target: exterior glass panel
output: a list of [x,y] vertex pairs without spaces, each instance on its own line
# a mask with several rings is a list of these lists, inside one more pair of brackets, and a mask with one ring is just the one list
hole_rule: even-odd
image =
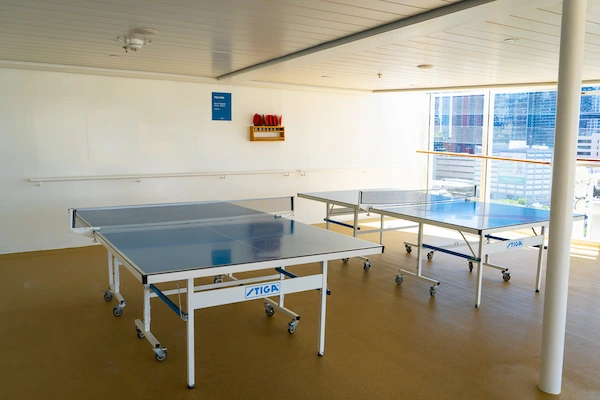
[[[480,94],[455,94],[433,95],[433,150],[495,156],[513,159],[551,162],[554,150],[554,137],[556,113],[556,91],[524,91],[511,93],[491,92]],[[549,209],[551,190],[552,170],[549,165],[510,161],[490,160],[487,164],[489,180],[483,182],[491,201],[524,205]],[[600,241],[600,166],[588,163],[577,167],[575,187],[574,209],[589,216],[581,228],[576,227],[575,236]],[[583,87],[581,101],[581,113],[577,143],[577,159],[600,160],[600,87]],[[470,158],[434,156],[431,173],[433,186],[444,181],[461,181],[476,184],[481,182],[483,160]],[[485,108],[488,95],[491,99],[489,127]],[[484,132],[489,132],[488,149],[484,148]],[[598,225],[594,230],[593,226],[595,220]]]

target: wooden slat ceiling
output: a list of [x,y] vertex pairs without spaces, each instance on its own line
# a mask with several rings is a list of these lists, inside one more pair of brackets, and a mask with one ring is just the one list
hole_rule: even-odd
[[[364,90],[387,90],[550,82],[557,81],[557,72],[562,2],[554,0],[464,0],[153,0],[0,0],[0,66],[48,69],[70,68],[75,71],[126,75],[130,71],[248,84],[302,85]],[[589,0],[583,79],[600,80],[600,0]],[[154,28],[159,34],[149,37],[154,42],[137,52],[125,53],[116,36],[130,36],[137,27]],[[418,64],[432,64],[432,69],[418,69]],[[519,39],[511,43],[504,42],[508,38]]]

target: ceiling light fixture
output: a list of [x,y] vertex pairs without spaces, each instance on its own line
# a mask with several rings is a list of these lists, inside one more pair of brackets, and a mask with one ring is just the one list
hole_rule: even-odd
[[321,78],[332,78],[332,76],[324,75],[322,75]]
[[434,67],[434,65],[430,64],[421,64],[416,66],[418,67],[416,68],[423,69],[430,69]]
[[514,43],[520,40],[518,38],[514,38],[510,37],[512,38],[507,38],[503,40],[506,43]]
[[111,58],[121,58],[121,56],[119,55],[113,54],[109,54],[108,57]]

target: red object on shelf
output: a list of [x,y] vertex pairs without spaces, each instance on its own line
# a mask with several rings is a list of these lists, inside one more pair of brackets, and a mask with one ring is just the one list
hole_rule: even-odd
[[253,121],[253,125],[256,126],[282,126],[282,116],[272,115],[268,115],[254,114]]

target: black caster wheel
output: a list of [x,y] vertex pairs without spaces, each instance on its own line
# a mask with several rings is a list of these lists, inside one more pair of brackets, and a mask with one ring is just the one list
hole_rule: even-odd
[[297,326],[297,322],[296,321],[288,323],[287,329],[289,334],[294,334],[296,330]]
[[167,357],[167,353],[166,349],[161,351],[160,351],[155,354],[156,361],[161,362],[165,361]]

